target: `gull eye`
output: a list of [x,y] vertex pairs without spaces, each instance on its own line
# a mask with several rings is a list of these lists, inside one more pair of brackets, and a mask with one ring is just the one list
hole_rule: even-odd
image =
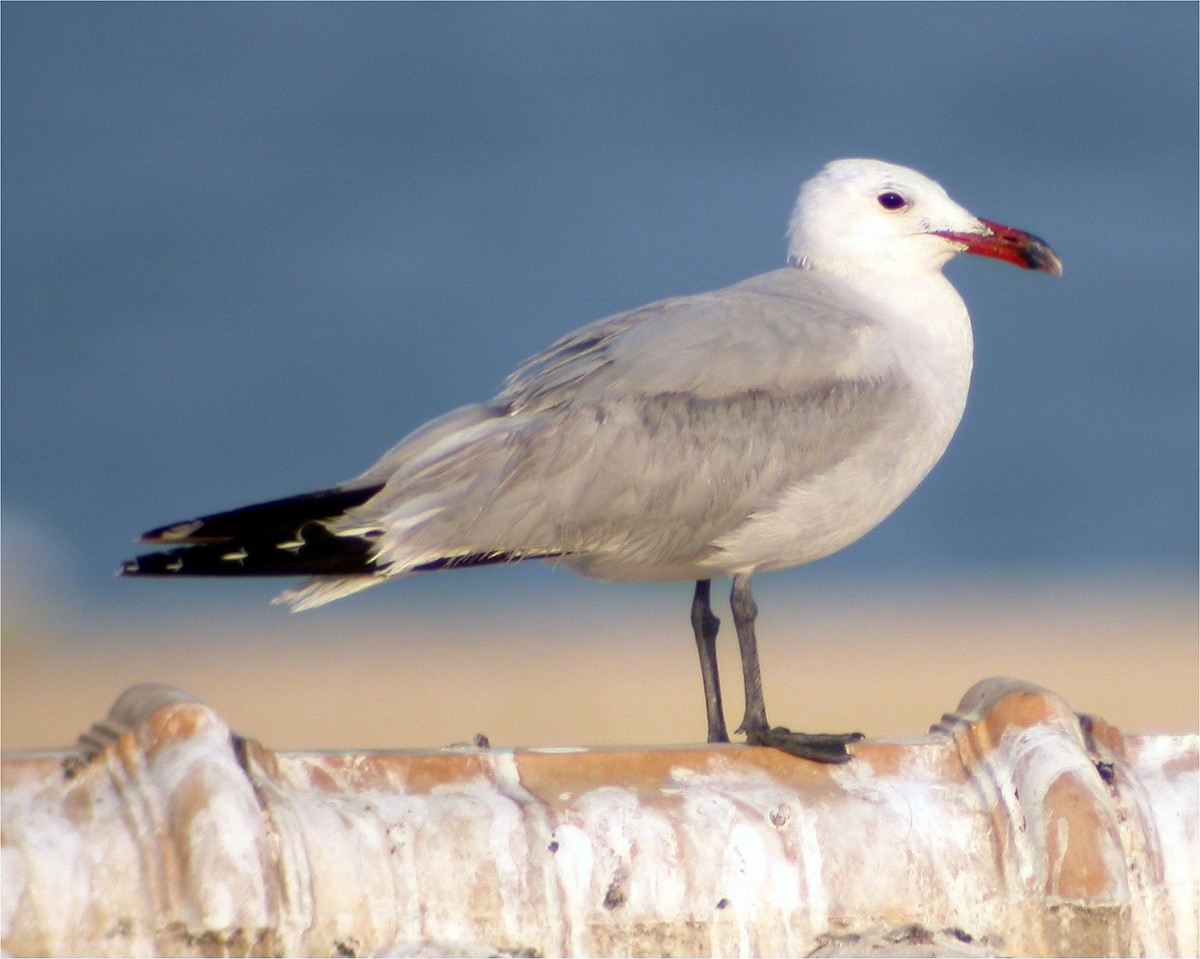
[[892,211],[898,211],[908,206],[908,201],[899,193],[892,191],[888,191],[880,194],[877,198],[878,202],[885,210]]

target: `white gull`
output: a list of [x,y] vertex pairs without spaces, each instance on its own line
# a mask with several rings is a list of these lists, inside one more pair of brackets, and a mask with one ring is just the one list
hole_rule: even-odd
[[742,654],[747,711],[739,729],[749,740],[816,760],[844,761],[855,735],[809,735],[769,725],[762,700],[750,576],[819,560],[858,540],[896,509],[941,457],[964,412],[972,364],[972,333],[966,306],[941,270],[952,256],[967,251],[1058,276],[1062,265],[1046,244],[1029,234],[974,217],[917,171],[874,160],[835,160],[804,184],[789,225],[788,265],[721,290],[655,303],[597,321],[563,338],[519,367],[493,401],[452,411],[410,434],[364,474],[334,488],[177,523],[148,532],[142,541],[172,548],[126,562],[125,575],[307,575],[313,578],[279,597],[299,611],[414,572],[533,558],[545,559],[602,580],[696,581],[691,612],[706,695],[709,741],[727,741],[715,656],[718,622],[708,603],[711,578],[732,576],[731,606]]

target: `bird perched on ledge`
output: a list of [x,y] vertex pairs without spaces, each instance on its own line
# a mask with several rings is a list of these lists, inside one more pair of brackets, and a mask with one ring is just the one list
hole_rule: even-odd
[[459,408],[412,432],[365,473],[336,487],[151,529],[141,541],[168,548],[124,563],[124,576],[309,576],[277,599],[299,611],[413,573],[527,559],[545,559],[600,580],[695,581],[691,618],[700,657],[710,742],[728,742],[714,648],[719,624],[710,607],[710,579],[732,576],[731,608],[741,651],[746,707],[740,729],[750,742],[827,763],[845,761],[858,734],[808,735],[769,725],[764,705],[754,626],[757,611],[750,589],[751,575],[813,562],[848,546],[880,523],[911,493],[942,455],[963,413],[972,365],[972,333],[967,309],[941,268],[962,251],[1060,276],[1062,264],[1045,243],[1027,233],[974,217],[917,171],[874,160],[848,159],[830,163],[802,187],[789,227],[788,265],[717,291],[657,302],[597,321],[561,339],[519,367],[493,401]]

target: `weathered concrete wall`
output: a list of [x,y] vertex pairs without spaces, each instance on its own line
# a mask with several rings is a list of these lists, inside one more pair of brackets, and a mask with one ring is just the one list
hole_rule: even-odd
[[739,746],[596,750],[454,750],[331,754],[277,753],[236,735],[206,706],[164,686],[131,689],[74,752],[8,757],[3,762],[3,947],[8,954],[587,955],[1195,955],[1198,947],[1197,736],[1123,736],[1100,721],[1080,721],[1058,697],[1016,680],[987,680],[970,690],[957,711],[919,740],[856,743],[852,763],[824,767],[768,750]]

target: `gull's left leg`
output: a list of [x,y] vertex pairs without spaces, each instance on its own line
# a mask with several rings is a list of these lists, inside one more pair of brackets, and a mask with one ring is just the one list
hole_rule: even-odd
[[842,734],[809,734],[793,732],[783,727],[771,728],[766,715],[754,625],[758,610],[750,589],[750,575],[734,575],[731,596],[731,606],[741,652],[746,706],[744,718],[738,732],[746,733],[748,744],[772,747],[802,758],[825,763],[842,763],[852,758],[846,746],[863,738],[862,733]]

